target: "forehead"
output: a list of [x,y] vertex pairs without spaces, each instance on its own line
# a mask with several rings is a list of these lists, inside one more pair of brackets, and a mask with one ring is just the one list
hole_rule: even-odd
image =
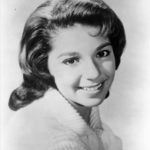
[[102,37],[106,38],[107,37],[107,33],[103,33],[103,28],[100,29],[100,27],[93,26],[87,25],[82,25],[77,23],[72,26],[70,26],[66,28],[57,28],[57,31],[54,33],[55,37],[54,35],[54,40],[56,40],[56,39],[60,41],[62,41],[60,40],[69,37],[67,36],[72,36],[72,34],[75,38],[75,36],[79,36],[79,34],[85,35],[85,33],[92,37]]
[[74,24],[76,25],[66,28],[62,28],[58,29],[53,38],[52,43],[53,50],[51,51],[58,51],[58,53],[72,51],[85,51],[85,49],[94,49],[100,45],[106,42],[108,42],[108,38],[100,35],[99,32],[99,28],[97,27],[82,25],[78,24]]

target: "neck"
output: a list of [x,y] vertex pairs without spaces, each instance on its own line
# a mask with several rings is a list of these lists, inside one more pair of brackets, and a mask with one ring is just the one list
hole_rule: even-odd
[[71,104],[78,112],[87,123],[88,125],[90,123],[90,119],[91,109],[90,107],[86,107],[77,103],[71,102]]
[[67,100],[63,94],[59,91],[60,94],[74,107],[81,116],[86,122],[89,126],[90,120],[91,108],[90,107],[86,107],[80,104],[76,103],[72,101]]

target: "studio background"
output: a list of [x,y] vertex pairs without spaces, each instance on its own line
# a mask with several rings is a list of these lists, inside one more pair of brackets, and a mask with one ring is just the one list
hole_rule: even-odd
[[[121,137],[123,144],[124,150],[149,150],[150,148],[149,142],[150,136],[150,116],[149,118],[150,110],[150,95],[149,97],[150,89],[149,87],[150,83],[150,24],[150,2],[147,0],[105,0],[110,6],[118,15],[122,21],[125,27],[127,39],[127,45],[125,51],[123,55],[121,64],[118,70],[117,70],[115,79],[110,92],[110,97],[104,101],[104,102],[100,107],[101,116],[103,121],[107,123],[117,135]],[[22,75],[21,71],[19,67],[18,60],[19,44],[24,25],[26,20],[30,14],[43,0],[3,0],[0,5],[1,9],[1,56],[0,60],[1,70],[0,74],[1,78],[1,92],[0,96],[1,104],[1,109],[2,123],[5,127],[15,112],[11,111],[8,107],[8,100],[11,92],[21,84],[22,80]],[[3,130],[3,126],[1,129]]]

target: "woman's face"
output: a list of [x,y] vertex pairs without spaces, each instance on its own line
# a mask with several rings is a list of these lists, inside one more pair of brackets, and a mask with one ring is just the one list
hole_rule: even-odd
[[54,76],[57,87],[61,94],[67,99],[71,102],[77,103],[86,107],[90,107],[98,105],[103,101],[111,85],[114,78],[115,72],[115,60],[113,50],[111,44],[108,39],[101,36],[94,36],[98,33],[99,29],[95,27],[88,26],[76,24],[74,26],[66,29],[59,29],[54,38],[52,42],[53,44],[53,49],[49,55],[48,65],[50,73]]

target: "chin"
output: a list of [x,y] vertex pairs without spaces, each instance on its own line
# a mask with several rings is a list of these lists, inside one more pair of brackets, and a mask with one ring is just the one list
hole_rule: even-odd
[[[100,98],[99,99],[90,99],[88,100],[87,98],[86,101],[90,102],[90,103],[85,103],[83,104],[85,107],[94,107],[100,105],[104,101],[104,99],[100,99]],[[90,101],[91,101],[91,102]]]

